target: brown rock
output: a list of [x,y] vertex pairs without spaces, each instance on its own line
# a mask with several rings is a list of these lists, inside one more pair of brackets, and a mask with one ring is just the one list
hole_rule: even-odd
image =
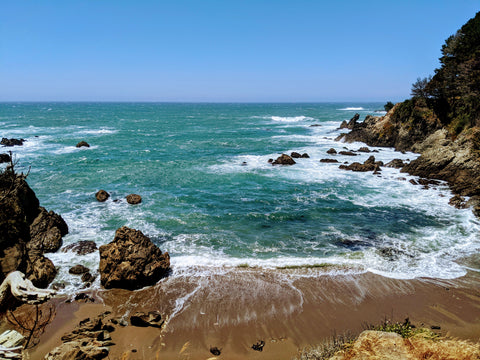
[[83,147],[90,147],[90,146],[87,142],[83,141],[79,141],[81,142],[77,143],[76,147],[78,148]]
[[170,268],[170,258],[167,252],[162,254],[161,250],[151,242],[152,241],[141,232],[124,226],[117,230],[113,241],[106,245],[100,246],[100,273],[102,285],[106,288],[111,288],[138,289],[142,287],[155,284],[159,280],[167,275]]
[[110,194],[104,190],[100,190],[95,194],[96,199],[100,202],[105,202],[110,196]]
[[327,153],[330,154],[337,154],[337,151],[333,148],[329,148],[331,149],[327,150]]
[[83,255],[95,252],[97,249],[96,243],[94,241],[84,240],[66,246],[60,250],[63,252],[71,251],[79,255]]
[[465,198],[460,196],[461,195],[455,195],[449,200],[449,204],[459,209],[463,209],[467,207],[467,205],[465,201]]
[[323,163],[338,163],[338,160],[334,159],[321,159],[320,162]]
[[273,165],[293,165],[297,163],[289,156],[285,154],[283,154],[277,158],[272,164]]
[[29,260],[26,274],[28,279],[32,281],[33,285],[40,288],[46,288],[54,279],[57,273],[57,271],[52,261],[39,253],[35,251],[30,251],[28,255],[29,256]]
[[143,327],[156,327],[161,328],[164,322],[161,313],[157,311],[151,311],[147,313],[137,312],[129,318],[132,326]]
[[358,172],[363,172],[372,171],[375,173],[379,173],[377,172],[381,171],[380,166],[380,162],[376,162],[374,156],[371,156],[362,164],[358,162],[353,162],[352,164],[348,165],[340,165],[339,168],[341,169],[353,171]]
[[36,249],[46,252],[55,252],[62,246],[62,237],[68,233],[68,227],[62,217],[52,211],[47,212],[45,208],[40,207],[40,212],[36,218],[35,218],[30,226],[30,234],[31,240],[29,244],[29,248]]
[[84,266],[79,264],[74,266],[69,269],[69,273],[72,274],[77,275],[84,274],[89,272],[89,269]]
[[300,153],[296,152],[292,152],[290,156],[293,158],[301,158],[302,156]]
[[386,167],[397,168],[401,168],[406,165],[405,164],[402,159],[393,159],[393,160],[389,162],[385,165]]
[[129,204],[138,204],[142,202],[142,197],[139,195],[135,194],[131,194],[127,196],[126,199]]
[[357,151],[360,152],[369,153],[372,151],[367,147],[360,147]]
[[355,152],[349,151],[340,151],[338,154],[346,156],[357,156],[358,154],[353,153]]

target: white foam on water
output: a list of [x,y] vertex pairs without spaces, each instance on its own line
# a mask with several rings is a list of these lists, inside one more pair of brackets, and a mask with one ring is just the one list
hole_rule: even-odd
[[337,110],[346,111],[359,111],[366,110],[362,107],[348,107],[339,109]]

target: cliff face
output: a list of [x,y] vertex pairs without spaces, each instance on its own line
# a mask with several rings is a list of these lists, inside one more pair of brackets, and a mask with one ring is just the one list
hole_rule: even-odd
[[[455,194],[480,198],[480,25],[480,12],[471,19],[454,35],[448,38],[442,48],[441,67],[435,70],[433,78],[418,79],[412,87],[412,98],[396,105],[383,117],[367,116],[363,122],[355,124],[350,133],[341,135],[338,140],[347,142],[360,141],[372,146],[388,146],[400,151],[412,151],[422,154],[419,158],[406,165],[401,171],[414,175],[448,181]],[[477,212],[480,216],[480,206]]]
[[[62,218],[53,212],[47,213],[44,208],[39,206],[39,201],[33,191],[26,182],[25,177],[8,169],[0,173],[0,281],[2,281],[9,272],[17,270],[23,272],[37,287],[47,287],[56,275],[56,270],[52,262],[43,255],[46,250],[46,243],[51,244],[55,239],[57,244],[49,249],[55,251],[61,246],[61,237],[68,232],[68,228]],[[32,242],[32,233],[34,237]]]

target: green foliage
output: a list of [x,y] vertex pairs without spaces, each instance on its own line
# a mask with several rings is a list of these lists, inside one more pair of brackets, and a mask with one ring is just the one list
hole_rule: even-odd
[[417,78],[417,80],[412,86],[411,92],[411,96],[415,98],[426,99],[430,96],[427,90],[427,86],[431,80],[432,78],[430,75],[429,77],[421,78]]
[[440,59],[441,67],[435,70],[435,74],[424,89],[431,99],[430,105],[442,121],[453,133],[457,134],[467,127],[480,125],[480,11],[454,34],[447,39],[441,49],[442,55]]
[[388,101],[384,106],[384,110],[387,112],[389,112],[394,106],[394,104],[390,101]]

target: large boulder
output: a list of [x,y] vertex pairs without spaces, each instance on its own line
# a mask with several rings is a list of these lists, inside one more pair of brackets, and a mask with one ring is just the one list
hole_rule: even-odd
[[160,249],[151,242],[151,240],[140,231],[125,226],[118,229],[112,242],[99,248],[100,256],[100,264],[99,268],[101,277],[101,284],[106,288],[120,288],[133,290],[154,284],[167,275],[170,268],[170,258],[168,252],[162,253]]
[[30,251],[28,255],[27,278],[32,281],[33,285],[39,288],[46,288],[54,279],[57,274],[57,271],[52,261],[44,256],[41,252],[34,251]]
[[35,218],[30,226],[30,234],[31,240],[28,247],[41,250],[44,252],[55,252],[62,246],[62,237],[68,233],[68,226],[61,216],[52,211],[48,212],[44,207],[40,207],[40,212],[36,218]]

